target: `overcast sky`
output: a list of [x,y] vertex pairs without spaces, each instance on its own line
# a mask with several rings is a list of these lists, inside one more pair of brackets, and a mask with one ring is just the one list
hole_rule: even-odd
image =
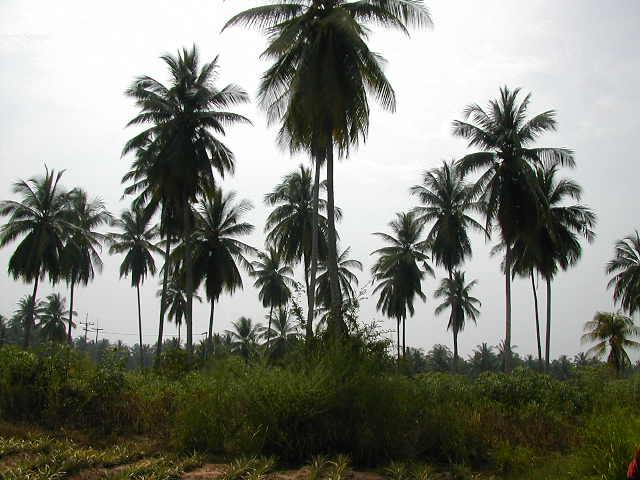
[[[612,255],[614,242],[639,227],[637,143],[640,75],[639,46],[640,4],[636,0],[600,1],[472,1],[430,0],[428,4],[436,27],[410,36],[374,30],[369,44],[387,59],[386,73],[397,91],[398,107],[395,115],[373,109],[368,142],[336,166],[336,201],[345,214],[339,228],[343,246],[351,245],[354,257],[364,262],[361,285],[370,282],[371,252],[382,245],[370,233],[385,230],[394,213],[415,206],[408,187],[420,181],[421,172],[467,152],[465,142],[451,136],[451,123],[471,101],[485,105],[503,84],[533,92],[530,114],[556,108],[560,131],[543,138],[541,145],[569,147],[576,151],[577,169],[564,172],[584,186],[583,201],[598,213],[597,240],[586,247],[578,266],[558,276],[553,285],[552,356],[584,350],[579,341],[583,324],[598,310],[614,309],[603,268]],[[255,97],[259,77],[268,65],[257,58],[266,44],[260,33],[237,28],[219,34],[227,18],[252,3],[248,0],[116,1],[63,1],[0,0],[0,199],[12,198],[11,182],[43,173],[45,166],[66,170],[63,180],[66,187],[81,186],[93,195],[100,195],[115,214],[125,208],[120,181],[131,160],[119,158],[124,142],[135,133],[124,125],[137,111],[123,92],[135,76],[146,73],[164,81],[167,75],[159,55],[196,43],[204,61],[220,55],[221,85],[234,81]],[[237,154],[236,176],[222,183],[256,205],[248,218],[257,228],[248,243],[261,248],[265,237],[262,228],[268,212],[262,202],[263,195],[306,158],[292,156],[276,147],[274,129],[267,128],[264,114],[253,104],[238,109],[256,124],[231,129],[224,142]],[[128,279],[118,280],[119,258],[104,253],[105,270],[86,288],[76,289],[76,308],[81,318],[99,323],[107,337],[133,343],[137,340],[136,297]],[[469,325],[460,338],[460,350],[467,355],[479,342],[498,343],[504,334],[504,282],[497,259],[488,257],[491,246],[477,236],[472,259],[465,267],[468,277],[480,281],[475,293],[483,304],[478,326]],[[433,291],[437,281],[430,278],[423,283],[428,302],[417,304],[415,316],[407,321],[408,343],[427,350],[435,343],[452,344],[445,314],[434,318]],[[513,289],[513,341],[521,355],[535,352],[535,334],[530,282],[516,279]],[[215,331],[222,331],[242,314],[261,321],[265,313],[249,280],[245,278],[245,291],[222,298],[216,310]],[[148,279],[142,288],[143,330],[145,344],[156,339],[158,311],[158,278]],[[0,276],[0,313],[11,316],[17,300],[33,287],[9,278],[4,267]],[[391,330],[396,324],[377,313],[371,297],[362,304],[361,319],[382,321]],[[194,305],[194,333],[205,332],[208,319],[208,305]],[[45,282],[40,295],[56,291],[69,295],[65,284],[52,287]],[[5,266],[14,246],[0,250],[0,266]],[[541,311],[545,304],[544,285],[540,282]],[[174,334],[174,324],[164,330]]]

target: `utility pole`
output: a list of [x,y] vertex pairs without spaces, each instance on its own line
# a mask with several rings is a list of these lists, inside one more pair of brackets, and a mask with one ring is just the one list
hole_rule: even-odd
[[88,322],[88,312],[85,317],[85,321],[83,322],[78,322],[82,325],[84,325],[84,343],[86,347],[87,341],[87,336],[89,328],[89,327],[94,325],[94,323],[92,322]]
[[104,330],[104,328],[98,328],[97,323],[96,321],[96,326],[94,330],[96,333],[96,337],[95,341],[96,345],[97,348],[98,339],[98,335],[100,331]]

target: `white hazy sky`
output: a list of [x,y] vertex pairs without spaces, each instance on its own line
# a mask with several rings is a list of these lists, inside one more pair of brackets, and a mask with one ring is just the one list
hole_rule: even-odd
[[[640,4],[635,0],[605,2],[592,0],[468,1],[432,0],[428,2],[435,25],[434,30],[414,33],[410,39],[396,33],[374,31],[370,45],[388,59],[387,73],[398,94],[397,113],[372,112],[369,141],[336,167],[336,201],[345,213],[339,228],[343,242],[365,266],[360,283],[370,281],[371,252],[381,245],[370,233],[385,229],[395,212],[415,206],[407,188],[419,181],[421,172],[467,152],[465,142],[450,135],[451,123],[469,102],[487,103],[503,84],[533,92],[531,114],[551,108],[558,110],[559,132],[544,137],[543,144],[574,148],[578,167],[568,173],[584,187],[584,202],[598,212],[597,240],[586,248],[577,267],[559,275],[553,285],[552,355],[578,353],[582,325],[599,309],[613,309],[603,267],[612,254],[614,241],[638,228],[637,145],[640,73],[639,46]],[[258,59],[265,42],[260,33],[237,28],[220,34],[221,25],[234,13],[254,2],[210,0],[62,1],[0,0],[0,199],[12,198],[11,181],[42,173],[45,166],[66,170],[63,179],[66,186],[80,186],[103,198],[115,214],[125,208],[120,181],[130,162],[119,157],[124,142],[135,133],[123,127],[136,111],[123,92],[134,77],[143,73],[166,79],[160,55],[196,43],[205,61],[220,54],[221,83],[236,82],[255,97],[258,79],[267,65]],[[248,219],[258,227],[248,242],[260,248],[264,240],[262,228],[268,212],[261,202],[264,194],[305,158],[294,158],[275,147],[275,129],[267,129],[264,115],[253,104],[240,108],[256,125],[232,128],[225,141],[237,156],[237,174],[223,185],[255,203]],[[76,290],[78,316],[99,322],[107,337],[135,343],[137,328],[135,291],[128,280],[118,281],[119,258],[104,255],[105,271],[87,287]],[[474,243],[474,258],[466,265],[467,277],[479,279],[476,295],[484,302],[478,326],[469,325],[459,340],[464,355],[483,340],[495,345],[503,336],[504,294],[498,260],[487,255],[491,246],[478,237]],[[434,278],[424,282],[427,304],[417,304],[415,316],[407,321],[410,344],[427,349],[435,343],[451,344],[446,315],[434,317]],[[536,351],[530,282],[516,279],[513,289],[513,341],[522,355]],[[260,320],[265,314],[248,279],[242,292],[222,298],[216,310],[216,331],[224,330],[241,314]],[[158,312],[157,279],[149,279],[142,288],[145,343],[155,340]],[[10,316],[19,297],[31,291],[31,286],[9,279],[3,266],[0,276],[0,313]],[[395,323],[377,314],[373,297],[363,303],[362,320],[379,319],[391,330]],[[194,305],[194,333],[206,331],[208,305]],[[45,282],[40,294],[59,291],[68,296],[65,284],[52,287]],[[6,265],[13,247],[0,250],[0,265]],[[544,306],[544,290],[540,284],[541,310]]]

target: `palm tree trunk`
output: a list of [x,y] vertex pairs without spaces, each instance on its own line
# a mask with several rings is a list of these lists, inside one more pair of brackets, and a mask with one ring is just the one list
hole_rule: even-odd
[[30,338],[31,328],[34,321],[34,316],[36,303],[36,299],[39,280],[40,270],[40,266],[37,270],[34,283],[34,287],[32,297],[32,308],[27,317],[25,326],[24,339],[24,347],[25,349],[29,348],[30,342]]
[[267,348],[269,348],[270,338],[271,331],[272,319],[273,305],[271,305],[270,308],[269,318],[267,334],[267,340],[266,345],[267,343]]
[[457,330],[453,329],[453,334],[454,352],[453,365],[453,369],[454,373],[457,373],[458,359],[458,334]]
[[535,315],[536,329],[537,343],[538,357],[539,367],[541,371],[543,364],[542,361],[542,355],[541,340],[539,320],[539,313],[537,293],[535,282],[533,268],[530,273],[532,288],[534,301]]
[[164,265],[163,281],[161,299],[158,340],[157,343],[155,364],[159,367],[163,338],[163,327],[164,323],[163,321],[166,308],[166,296],[168,281],[169,270],[171,269],[170,257],[171,245],[171,235],[167,234],[166,242],[167,242],[164,256],[165,260]]
[[215,299],[212,298],[210,303],[211,303],[209,323],[208,338],[208,346],[207,351],[205,357],[207,357],[213,353],[213,336],[212,338],[213,332],[214,311],[215,305]]
[[71,332],[72,328],[73,304],[74,306],[74,291],[75,279],[72,277],[70,285],[70,303],[68,323],[68,330],[67,339],[69,344],[73,343],[72,342]]
[[406,326],[406,318],[403,318],[402,325],[403,326],[402,329],[403,330],[402,335],[403,339],[402,340],[403,344],[402,351],[402,355],[403,359],[405,358],[406,354],[406,334],[405,330]]
[[550,347],[551,325],[551,279],[546,277],[547,297],[547,314],[546,333],[545,366],[545,371],[549,371],[550,357]]
[[511,246],[507,241],[505,259],[505,331],[504,354],[504,363],[503,367],[505,372],[509,372],[511,369]]
[[320,177],[321,156],[317,155],[315,159],[315,169],[312,205],[312,239],[311,262],[309,277],[307,285],[308,307],[306,330],[306,336],[307,342],[313,338],[313,322],[315,306],[315,292],[318,257],[319,253],[318,248],[319,241],[318,236],[319,211],[318,213]]
[[336,233],[335,226],[334,178],[333,151],[333,146],[331,143],[327,148],[326,154],[327,172],[327,207],[328,229],[328,253],[327,270],[329,275],[331,299],[331,303],[330,326],[333,330],[334,334],[340,332],[343,336],[346,332],[346,329],[342,322],[341,307],[342,298],[340,294],[339,279],[337,263]]
[[179,323],[177,324],[178,334],[178,347],[180,347],[181,341],[181,323]]
[[189,354],[193,354],[193,327],[192,318],[193,296],[193,279],[192,256],[190,247],[191,233],[191,228],[189,210],[189,203],[188,201],[184,203],[183,221],[184,228],[183,239],[185,250],[185,256],[184,260],[185,274],[186,277],[185,282],[186,308],[185,317],[187,328],[187,350]]
[[143,343],[142,332],[141,310],[140,295],[140,288],[139,283],[136,285],[137,297],[138,315],[139,337],[139,344],[140,366],[141,371],[144,367]]
[[400,363],[400,324],[401,320],[399,318],[397,321],[397,360],[398,366]]

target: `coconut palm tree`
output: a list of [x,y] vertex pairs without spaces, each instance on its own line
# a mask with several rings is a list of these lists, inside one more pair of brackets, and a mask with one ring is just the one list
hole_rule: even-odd
[[25,295],[18,301],[17,308],[14,312],[11,321],[12,326],[19,327],[19,332],[20,330],[23,334],[27,324],[30,320],[34,325],[41,320],[40,319],[44,313],[45,309],[45,302],[41,300],[38,300],[34,303],[32,295]]
[[69,237],[62,251],[61,260],[65,278],[70,286],[70,299],[67,336],[68,342],[71,343],[71,331],[73,322],[72,315],[74,304],[74,288],[76,284],[87,285],[95,276],[95,271],[101,272],[103,264],[100,255],[103,243],[107,237],[95,230],[103,225],[111,223],[112,217],[101,198],[89,199],[87,194],[84,190],[77,188],[70,192],[69,199],[69,204],[72,226]]
[[350,149],[367,138],[369,122],[368,94],[372,94],[384,108],[393,111],[395,107],[395,94],[382,70],[382,57],[369,50],[367,43],[367,25],[375,24],[407,33],[408,26],[424,26],[432,24],[429,13],[421,0],[387,0],[383,2],[332,0],[291,0],[251,8],[231,18],[225,26],[242,25],[264,29],[269,37],[269,44],[263,53],[263,57],[273,60],[272,66],[263,74],[258,95],[260,105],[267,110],[270,121],[281,122],[280,141],[294,150],[304,149],[314,158],[317,170],[324,160],[327,173],[328,267],[335,324],[330,330],[344,329],[339,315],[341,298],[339,288],[334,207],[334,147],[340,156],[348,156]]
[[[315,301],[316,274],[318,261],[325,261],[327,256],[327,237],[326,200],[319,196],[314,200],[314,187],[311,170],[301,165],[297,170],[285,176],[280,184],[275,187],[273,191],[265,195],[265,203],[273,208],[266,221],[267,243],[276,247],[286,262],[293,264],[302,261],[307,295],[308,317],[306,328],[307,340],[313,336],[312,324]],[[326,181],[318,184],[320,191],[326,191]],[[339,218],[341,212],[337,207],[334,211]],[[314,211],[314,201],[318,208]]]
[[258,344],[260,333],[263,328],[260,323],[253,323],[251,319],[243,316],[241,316],[238,320],[232,323],[233,329],[231,330],[226,330],[225,333],[231,337],[231,351],[240,355],[247,361],[255,352]]
[[630,235],[617,242],[615,246],[615,253],[614,257],[607,265],[606,271],[608,275],[613,275],[608,284],[608,288],[614,288],[614,298],[615,302],[620,304],[623,309],[631,315],[640,310],[640,235],[636,229],[635,235]]
[[[36,303],[39,280],[47,274],[51,282],[56,283],[62,274],[61,255],[65,239],[69,237],[70,225],[70,217],[67,205],[68,194],[60,184],[60,179],[64,171],[56,172],[45,167],[45,175],[17,181],[13,186],[13,192],[21,197],[19,201],[7,200],[0,203],[0,216],[9,216],[7,223],[0,228],[0,248],[4,247],[21,237],[22,239],[9,259],[8,272],[14,279],[21,278],[27,282],[33,282],[32,304]],[[29,347],[31,331],[35,318],[25,318],[24,327],[24,348]]]
[[287,304],[291,297],[292,293],[291,289],[296,287],[296,282],[291,276],[293,272],[292,268],[284,262],[282,257],[275,248],[269,247],[266,252],[258,252],[258,260],[252,263],[253,270],[250,274],[255,278],[254,287],[259,291],[259,298],[265,308],[269,307],[268,326],[266,332],[266,341],[268,346],[270,342],[271,327],[273,316],[273,310],[276,306],[280,311]]
[[[172,272],[165,289],[164,285],[157,291],[156,295],[165,301],[164,309],[167,313],[168,320],[173,320],[177,327],[178,331],[178,345],[180,345],[180,333],[187,306],[187,301],[184,286],[184,274],[181,275],[179,272]],[[201,303],[200,295],[194,294],[193,299]]]
[[[208,335],[209,347],[212,348],[214,311],[215,305],[223,291],[232,294],[237,289],[243,289],[243,284],[240,268],[252,272],[251,262],[245,257],[257,251],[239,239],[249,234],[254,230],[254,226],[244,221],[243,217],[254,207],[247,200],[237,201],[235,192],[224,193],[219,187],[210,187],[201,198],[196,209],[195,229],[190,247],[194,263],[193,273],[196,286],[203,282],[206,294],[211,304]],[[184,243],[176,248],[176,257],[184,259],[185,247]],[[182,265],[187,264],[182,259]]]
[[397,213],[395,218],[389,225],[394,235],[378,232],[374,234],[383,240],[388,245],[372,252],[379,256],[372,269],[373,279],[377,284],[373,293],[380,293],[376,308],[391,318],[397,319],[397,345],[398,361],[400,357],[400,323],[403,328],[403,354],[405,350],[405,323],[407,312],[413,317],[414,311],[414,302],[416,296],[425,301],[421,286],[425,273],[432,273],[432,269],[427,263],[429,259],[425,250],[425,245],[421,237],[424,227],[424,223],[417,220],[413,213]]
[[485,342],[476,346],[476,349],[472,353],[472,355],[469,360],[471,364],[472,369],[475,373],[479,373],[487,371],[495,371],[498,367],[498,360],[497,355],[493,352],[494,349]]
[[273,326],[266,329],[262,334],[266,341],[272,358],[281,358],[286,352],[288,345],[299,337],[298,326],[295,321],[295,317],[288,308],[282,308],[277,311],[273,321]]
[[131,286],[136,288],[137,298],[140,354],[140,367],[143,368],[144,360],[142,348],[143,344],[140,296],[140,286],[148,275],[154,276],[156,272],[156,267],[153,253],[162,254],[161,250],[156,243],[158,235],[158,225],[151,224],[151,220],[141,207],[123,211],[119,219],[115,220],[114,225],[121,231],[112,233],[108,236],[110,243],[109,254],[124,254],[125,256],[120,266],[120,278],[131,275]]
[[472,229],[487,234],[485,228],[468,214],[482,210],[482,203],[473,200],[473,188],[462,177],[456,163],[452,162],[443,162],[442,166],[425,172],[422,184],[413,186],[410,190],[413,195],[417,196],[423,206],[419,206],[414,209],[416,217],[427,224],[432,224],[426,239],[432,258],[436,265],[444,266],[451,279],[453,270],[461,266],[467,258],[471,258],[472,250],[468,231]]
[[475,185],[475,192],[484,205],[485,227],[488,232],[495,220],[505,245],[505,370],[511,369],[511,277],[512,247],[517,235],[532,233],[537,228],[542,202],[535,184],[534,166],[547,162],[570,166],[574,165],[573,151],[563,148],[534,147],[533,145],[543,133],[556,130],[557,125],[553,109],[527,119],[527,110],[532,95],[526,95],[522,101],[518,100],[520,89],[511,90],[506,86],[500,89],[500,97],[489,102],[487,109],[471,103],[464,111],[464,121],[453,121],[453,135],[468,139],[468,147],[479,148],[480,151],[466,155],[459,162],[460,174],[464,176],[469,172],[480,171],[481,175]]
[[[214,84],[218,74],[217,56],[212,62],[200,64],[198,51],[195,45],[190,49],[183,48],[175,57],[168,54],[161,57],[169,69],[170,82],[167,86],[148,76],[137,77],[126,93],[136,101],[140,111],[127,125],[147,125],[147,128],[126,143],[123,154],[142,148],[148,148],[153,153],[146,176],[150,185],[162,185],[163,198],[179,208],[178,215],[182,215],[183,223],[182,239],[185,244],[191,240],[193,227],[190,205],[195,202],[204,185],[213,185],[215,169],[221,176],[234,170],[234,156],[228,147],[222,143],[218,136],[224,136],[226,126],[238,123],[250,123],[248,119],[226,109],[248,100],[247,94],[236,85],[229,85],[219,90]],[[184,259],[186,281],[187,309],[185,313],[187,328],[187,349],[191,354],[193,345],[192,326],[192,299],[194,288],[191,248],[186,248]]]
[[466,319],[471,319],[475,324],[480,313],[478,307],[482,305],[479,300],[471,295],[471,290],[477,283],[476,279],[466,284],[465,273],[460,271],[455,271],[450,278],[446,278],[442,279],[440,286],[434,293],[434,298],[442,298],[443,302],[435,308],[435,314],[438,315],[446,309],[450,309],[450,315],[447,329],[452,331],[454,342],[453,370],[457,372],[458,354],[458,344],[457,339],[458,335],[465,327]]
[[[66,300],[59,293],[48,295],[40,317],[39,328],[43,338],[51,342],[64,342],[67,337],[66,334],[65,322]],[[77,315],[77,312],[71,311],[71,316]],[[72,326],[75,327],[75,322]]]
[[[350,246],[338,254],[338,274],[340,291],[343,297],[343,303],[347,303],[358,296],[355,290],[358,285],[358,278],[354,272],[355,270],[362,271],[363,266],[361,262],[357,260],[349,258],[350,252]],[[317,279],[316,298],[319,304],[326,309],[329,309],[331,302],[330,283],[327,266],[324,264],[320,264],[320,273]]]
[[632,365],[627,350],[635,350],[640,349],[640,342],[632,340],[640,334],[640,328],[634,325],[632,318],[621,313],[597,312],[592,320],[585,323],[582,343],[596,343],[586,353],[598,359],[604,358],[608,350],[607,362],[619,373],[624,369]]

